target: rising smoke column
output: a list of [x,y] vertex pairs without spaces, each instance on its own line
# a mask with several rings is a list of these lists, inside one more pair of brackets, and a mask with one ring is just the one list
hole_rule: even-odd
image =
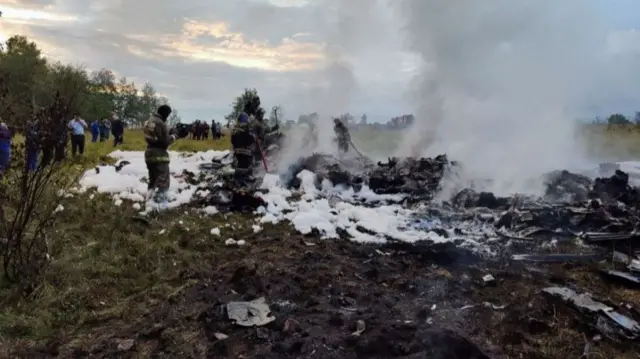
[[417,108],[417,123],[405,137],[399,149],[399,155],[417,154],[430,155],[446,153],[453,159],[461,161],[465,168],[464,178],[468,180],[490,178],[494,182],[486,189],[503,194],[514,192],[537,192],[531,181],[547,171],[575,166],[584,160],[575,135],[577,114],[573,110],[580,107],[594,85],[592,76],[603,67],[598,51],[606,40],[606,33],[601,26],[596,10],[589,1],[519,0],[400,0],[395,3],[399,8],[410,49],[422,56],[423,66],[411,92]]
[[322,29],[320,41],[324,44],[325,66],[313,74],[304,88],[295,88],[292,97],[296,99],[292,112],[301,114],[318,113],[318,119],[316,126],[317,144],[310,148],[304,130],[298,129],[289,136],[280,155],[278,167],[281,172],[285,170],[301,156],[306,156],[312,153],[336,153],[336,146],[333,140],[335,136],[331,118],[350,111],[352,99],[361,90],[355,72],[352,57],[362,49],[375,43],[370,36],[372,28],[378,28],[379,22],[375,12],[383,2],[376,0],[319,0],[316,5],[324,10],[320,20]]

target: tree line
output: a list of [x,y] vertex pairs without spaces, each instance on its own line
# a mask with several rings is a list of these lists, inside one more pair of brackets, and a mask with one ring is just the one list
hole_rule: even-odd
[[597,117],[593,124],[621,125],[632,125],[630,124],[640,125],[640,111],[636,111],[633,118],[626,116],[620,113],[615,113],[610,115],[605,119],[599,118],[601,117]]
[[[129,125],[142,124],[161,104],[168,104],[168,99],[158,95],[153,86],[148,82],[139,87],[133,82],[124,77],[117,78],[113,71],[106,69],[90,72],[80,65],[66,64],[46,58],[35,42],[31,41],[26,37],[17,35],[8,39],[5,43],[0,45],[0,81],[8,94],[0,107],[0,117],[12,126],[20,129],[38,109],[50,106],[58,96],[66,99],[68,114],[79,113],[81,117],[90,120],[109,118],[113,112]],[[180,120],[178,112],[174,110],[171,121],[176,123]]]

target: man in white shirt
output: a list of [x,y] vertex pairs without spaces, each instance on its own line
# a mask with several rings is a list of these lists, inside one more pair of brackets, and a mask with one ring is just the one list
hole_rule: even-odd
[[79,117],[79,114],[75,113],[73,119],[69,122],[68,126],[72,133],[71,140],[72,150],[72,154],[74,157],[77,153],[81,155],[84,153],[85,143],[85,131],[88,127],[85,121]]

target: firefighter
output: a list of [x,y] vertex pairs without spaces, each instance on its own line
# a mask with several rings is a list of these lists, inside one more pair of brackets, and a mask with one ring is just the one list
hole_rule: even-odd
[[251,132],[249,120],[249,116],[245,113],[241,113],[238,117],[236,126],[234,128],[231,137],[231,143],[233,148],[233,152],[235,175],[234,174],[236,183],[242,186],[247,184],[252,175],[252,171],[254,163],[255,136]]
[[159,205],[160,209],[166,208],[168,203],[168,191],[170,184],[170,159],[168,151],[168,147],[175,141],[176,136],[170,132],[166,122],[172,110],[168,105],[162,105],[157,110],[145,123],[143,128],[145,139],[147,143],[147,148],[145,152],[145,161],[148,172],[148,184],[147,201],[153,199]]
[[339,153],[343,154],[348,152],[351,141],[351,139],[348,128],[345,126],[339,118],[334,118],[334,132],[336,136],[335,141],[338,145],[338,149]]

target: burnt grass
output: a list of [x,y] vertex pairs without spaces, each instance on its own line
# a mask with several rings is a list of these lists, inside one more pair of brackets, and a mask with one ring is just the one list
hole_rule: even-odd
[[[328,240],[296,234],[289,225],[268,226],[254,234],[248,218],[166,214],[151,220],[149,226],[129,220],[134,211],[113,207],[109,201],[76,211],[119,215],[91,227],[74,220],[76,227],[65,229],[65,249],[83,243],[95,247],[85,259],[70,257],[64,267],[54,266],[50,284],[51,298],[45,315],[38,298],[22,299],[22,305],[5,299],[0,355],[13,358],[403,358],[579,358],[594,333],[581,314],[562,303],[551,302],[539,293],[546,286],[575,285],[613,303],[640,305],[637,293],[603,280],[590,265],[558,264],[529,269],[506,261],[490,261],[450,245],[388,243],[384,245],[360,244],[345,240]],[[226,317],[225,303],[253,299],[264,296],[276,320],[264,326],[249,328],[235,325]],[[639,345],[605,339],[593,344],[589,358],[638,358]],[[8,326],[7,315],[24,316],[33,311],[49,326],[24,319]],[[220,238],[208,234],[211,227],[232,223]],[[248,245],[231,247],[222,244],[227,237],[246,240]],[[64,297],[80,280],[84,276],[84,286],[69,298]],[[87,243],[87,235],[101,236],[99,244]],[[487,284],[482,278],[490,273],[496,280]],[[358,323],[364,323],[364,332],[355,336]],[[72,208],[65,216],[76,218]]]

